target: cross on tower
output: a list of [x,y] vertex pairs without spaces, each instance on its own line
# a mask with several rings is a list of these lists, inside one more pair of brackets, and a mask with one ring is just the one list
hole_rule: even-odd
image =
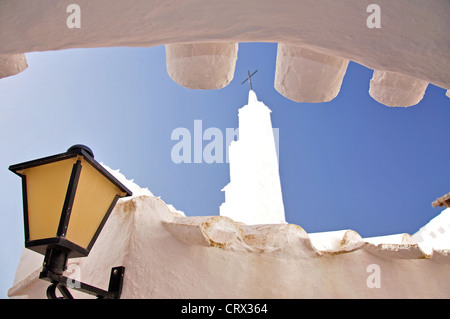
[[250,90],[252,90],[251,79],[251,77],[259,70],[257,70],[250,75],[249,69],[248,71],[248,76],[241,84],[241,85],[245,83],[247,81],[249,81]]

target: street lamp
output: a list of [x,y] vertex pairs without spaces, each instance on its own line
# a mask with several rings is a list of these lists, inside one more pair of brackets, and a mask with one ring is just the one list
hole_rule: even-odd
[[119,198],[133,195],[130,191],[95,160],[91,149],[83,145],[74,145],[64,153],[9,166],[10,170],[22,178],[24,221],[25,247],[29,249],[44,255],[43,269],[39,277],[52,283],[47,290],[47,298],[56,298],[56,287],[60,291],[64,298],[73,298],[67,288],[67,282],[71,283],[70,287],[101,298],[120,298],[124,270],[124,266],[112,268],[108,292],[103,290],[62,276],[63,272],[66,268],[68,258],[83,257],[88,255],[110,214]]

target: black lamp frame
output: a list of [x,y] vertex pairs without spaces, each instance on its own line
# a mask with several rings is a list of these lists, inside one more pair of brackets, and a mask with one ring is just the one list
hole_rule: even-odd
[[69,222],[78,182],[82,167],[79,160],[73,166],[61,215],[57,232],[55,237],[36,240],[29,240],[29,233],[27,195],[26,176],[20,173],[21,170],[37,166],[51,163],[79,156],[83,156],[87,161],[121,190],[126,193],[126,196],[131,196],[132,192],[123,185],[101,165],[93,158],[93,153],[86,147],[81,145],[77,147],[71,147],[67,152],[10,166],[9,169],[22,178],[24,221],[25,247],[44,255],[46,252],[47,248],[58,247],[66,247],[69,251],[69,258],[79,257],[83,257],[88,255],[103,227],[119,198],[118,195],[115,197],[87,248],[81,247],[70,241],[65,238]]
[[121,293],[125,267],[112,267],[108,292],[104,290],[67,278],[61,275],[66,268],[68,258],[83,257],[88,255],[120,196],[116,195],[89,244],[86,248],[79,246],[65,238],[82,167],[79,159],[73,166],[60,219],[56,235],[55,237],[36,240],[30,240],[29,233],[26,176],[19,171],[29,168],[75,157],[81,156],[126,194],[125,196],[131,196],[133,193],[122,184],[101,165],[95,160],[92,151],[87,147],[83,145],[74,145],[68,149],[65,153],[55,155],[10,166],[9,169],[22,178],[25,247],[41,254],[45,255],[42,271],[38,278],[49,281],[52,283],[47,290],[47,297],[51,299],[57,298],[55,289],[59,290],[64,298],[73,298],[67,288],[67,282],[72,282],[71,288],[102,298],[110,299],[119,298]]

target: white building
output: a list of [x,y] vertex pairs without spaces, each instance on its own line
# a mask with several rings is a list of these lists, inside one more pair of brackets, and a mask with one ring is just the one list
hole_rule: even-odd
[[450,247],[450,208],[447,208],[434,218],[417,232],[413,236],[416,241],[432,247],[436,249],[441,249],[445,248]]
[[416,241],[429,249],[445,249],[450,247],[450,193],[439,198],[431,204],[435,207],[443,206],[447,208],[442,211],[442,212],[431,220],[416,233],[413,236]]
[[247,105],[239,109],[239,140],[230,142],[229,151],[230,173],[230,183],[224,187],[225,195],[225,201],[220,207],[220,215],[229,217],[236,221],[248,224],[268,224],[285,223],[285,214],[280,181],[278,159],[270,114],[271,110],[263,103],[258,101],[255,92],[250,90]]

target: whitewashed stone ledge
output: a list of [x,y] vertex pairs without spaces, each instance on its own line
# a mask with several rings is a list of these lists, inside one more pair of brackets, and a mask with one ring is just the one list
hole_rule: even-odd
[[393,107],[409,107],[417,104],[422,100],[429,82],[409,76],[391,72],[379,71],[375,70],[371,79],[369,93],[375,100],[382,104]]
[[337,254],[341,253],[350,252],[361,248],[365,243],[361,236],[356,232],[352,230],[341,230],[339,231],[335,231],[315,233],[308,234],[311,240],[313,247],[318,250],[322,253],[327,254]]
[[329,102],[337,96],[340,90],[342,82],[348,66],[349,60],[316,52],[307,48],[279,43],[277,53],[275,79],[274,88],[281,94],[287,98],[297,102],[307,102],[312,103]]
[[15,75],[25,70],[28,66],[25,55],[23,54],[14,54],[10,55],[0,55],[0,78],[4,78],[6,77]]
[[235,67],[237,59],[238,43],[195,43],[191,44],[168,44],[165,46],[166,50],[166,62],[168,74],[175,82],[184,87],[191,89],[200,89],[205,90],[216,89],[220,89],[228,85],[234,77]]
[[[274,224],[248,225],[236,222],[225,216],[208,216],[194,217],[176,216],[172,221],[163,221],[163,225],[175,238],[189,245],[211,246],[226,249],[248,251],[253,251],[261,253],[270,253],[281,252],[293,255],[314,257],[313,256],[335,255],[352,252],[362,249],[373,255],[386,259],[434,259],[434,251],[424,251],[411,235],[405,233],[387,236],[363,238],[356,232],[352,230],[344,230],[309,234],[300,226],[292,224]],[[440,262],[450,264],[450,258],[442,258],[449,256],[449,250],[442,250],[435,253]]]
[[229,218],[224,216],[204,216],[200,217],[177,217],[173,220],[169,222],[163,222],[164,227],[176,238],[188,244],[194,245],[211,246],[226,249],[248,251],[252,251],[262,253],[272,253],[292,249],[292,253],[306,254],[310,256],[317,256],[321,254],[312,245],[310,239],[305,231],[299,226],[291,224],[275,224],[247,225],[242,223],[236,222]]

